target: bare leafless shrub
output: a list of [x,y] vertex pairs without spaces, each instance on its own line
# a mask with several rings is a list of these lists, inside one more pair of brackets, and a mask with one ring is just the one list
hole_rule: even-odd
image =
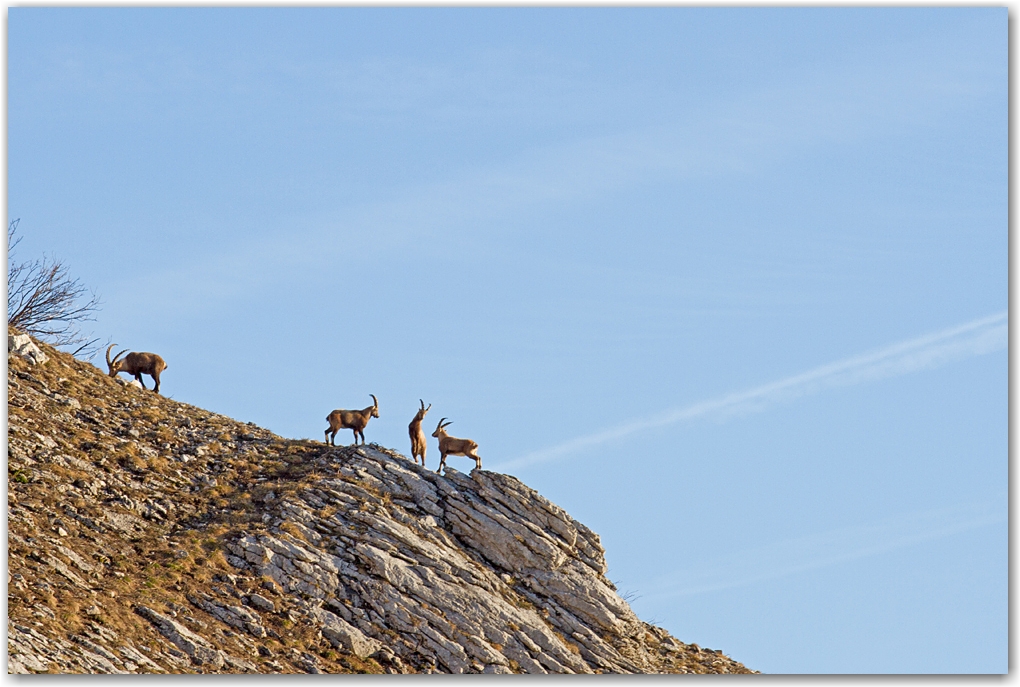
[[13,260],[14,249],[22,238],[16,233],[20,219],[9,222],[8,235],[8,324],[54,346],[68,349],[76,356],[91,357],[100,347],[98,339],[82,332],[81,323],[94,320],[101,302],[95,292],[88,289],[77,279],[71,279],[67,266],[61,261],[47,257],[34,261],[19,263]]

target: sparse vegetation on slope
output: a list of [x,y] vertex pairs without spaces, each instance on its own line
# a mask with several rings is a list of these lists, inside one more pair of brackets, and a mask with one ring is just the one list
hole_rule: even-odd
[[444,478],[377,444],[332,448],[317,442],[286,440],[262,429],[145,391],[40,343],[48,361],[37,365],[8,354],[9,668],[10,672],[750,672],[719,653],[688,645],[637,619],[606,578],[603,554],[596,535],[512,477],[480,471],[469,477],[452,470]]

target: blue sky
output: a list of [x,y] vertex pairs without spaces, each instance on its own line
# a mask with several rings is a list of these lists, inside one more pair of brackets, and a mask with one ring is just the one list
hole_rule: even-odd
[[18,258],[55,254],[104,299],[95,335],[165,356],[164,394],[294,437],[321,439],[329,410],[381,403],[366,438],[408,452],[406,428],[421,398],[433,405],[428,419],[451,418],[451,433],[478,440],[486,468],[515,474],[601,534],[613,578],[642,617],[765,672],[1004,672],[1007,668],[1007,10],[1003,8],[508,8],[100,9],[15,7],[8,11],[8,215],[22,220]]

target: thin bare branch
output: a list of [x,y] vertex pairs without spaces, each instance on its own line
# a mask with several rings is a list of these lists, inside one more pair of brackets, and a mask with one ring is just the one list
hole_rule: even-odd
[[22,240],[17,234],[19,219],[9,222],[8,235],[8,324],[55,346],[74,349],[74,355],[95,353],[99,340],[81,332],[81,322],[94,321],[101,302],[96,293],[88,289],[77,279],[72,279],[65,264],[55,259],[46,257],[32,262],[16,263],[12,260],[12,249]]

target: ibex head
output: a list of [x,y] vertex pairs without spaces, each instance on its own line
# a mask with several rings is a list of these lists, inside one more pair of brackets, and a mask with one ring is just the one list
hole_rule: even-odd
[[442,435],[446,435],[445,428],[446,427],[453,423],[451,422],[446,422],[444,425],[444,421],[447,418],[442,418],[439,423],[435,431],[431,436],[438,438]]
[[123,364],[121,357],[128,353],[129,349],[126,349],[115,355],[112,361],[110,357],[110,351],[118,344],[111,344],[106,351],[106,360],[109,370],[109,376],[115,376],[121,368]]
[[424,418],[428,411],[432,407],[430,403],[428,407],[425,407],[424,401],[420,399],[421,404],[421,408],[418,410],[414,419],[415,421],[420,422]]
[[372,394],[369,395],[373,398],[374,404],[371,415],[376,418],[380,417],[379,416],[378,407],[378,401],[376,397]]

